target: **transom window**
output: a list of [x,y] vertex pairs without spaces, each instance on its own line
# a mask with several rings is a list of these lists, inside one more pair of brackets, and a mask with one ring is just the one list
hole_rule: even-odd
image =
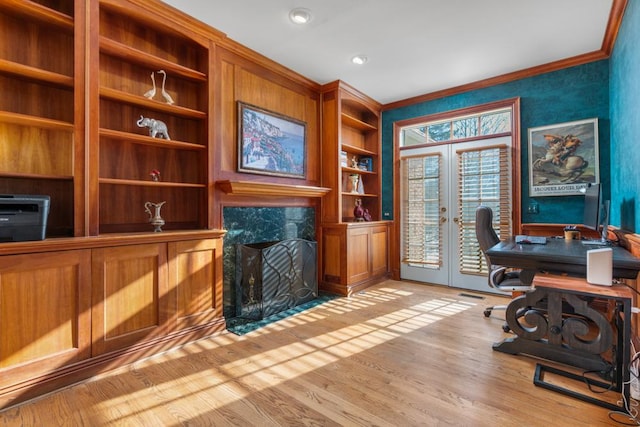
[[403,128],[400,137],[400,147],[411,147],[434,144],[437,144],[486,136],[490,136],[503,134],[511,132],[511,109],[498,109],[477,114],[439,121],[429,122]]

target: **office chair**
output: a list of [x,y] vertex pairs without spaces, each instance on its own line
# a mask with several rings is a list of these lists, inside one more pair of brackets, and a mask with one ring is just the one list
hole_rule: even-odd
[[[488,282],[489,286],[497,290],[505,293],[520,292],[525,292],[534,290],[532,282],[535,271],[525,270],[508,271],[507,267],[494,265],[486,254],[487,250],[497,244],[500,240],[495,232],[492,225],[493,213],[490,207],[483,206],[476,207],[476,220],[475,227],[477,240],[485,258],[489,271]],[[507,305],[500,305],[487,307],[484,312],[484,317],[489,317],[493,310],[506,310]],[[505,323],[503,330],[507,333],[510,329]]]

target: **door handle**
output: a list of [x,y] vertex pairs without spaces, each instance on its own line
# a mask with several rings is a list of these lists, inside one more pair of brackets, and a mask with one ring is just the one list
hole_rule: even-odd
[[455,217],[453,220],[453,222],[457,224],[458,222],[459,224],[459,218]]
[[440,218],[440,223],[445,223],[447,220],[447,218],[443,216],[443,217]]

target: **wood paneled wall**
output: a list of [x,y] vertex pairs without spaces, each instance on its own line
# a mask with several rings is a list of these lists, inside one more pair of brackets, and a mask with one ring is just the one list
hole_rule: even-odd
[[[214,146],[212,175],[216,182],[225,180],[240,181],[266,182],[290,185],[321,186],[320,172],[321,159],[320,150],[320,114],[319,107],[320,91],[318,86],[303,81],[293,72],[288,76],[261,63],[252,61],[230,49],[218,47],[216,54],[216,67],[219,79],[216,109],[214,116],[216,133]],[[237,172],[238,152],[238,101],[305,122],[306,126],[306,179],[299,179]],[[319,206],[319,199],[300,197],[247,196],[229,195],[217,188],[214,200],[215,222],[218,227],[222,227],[222,207],[226,205],[245,206]]]

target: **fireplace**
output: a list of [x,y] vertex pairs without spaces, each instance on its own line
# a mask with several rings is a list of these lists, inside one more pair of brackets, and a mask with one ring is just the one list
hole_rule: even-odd
[[317,298],[318,293],[317,272],[317,247],[316,242],[300,239],[288,239],[283,241],[249,244],[236,244],[236,276],[235,284],[236,316],[247,319],[259,320]]

